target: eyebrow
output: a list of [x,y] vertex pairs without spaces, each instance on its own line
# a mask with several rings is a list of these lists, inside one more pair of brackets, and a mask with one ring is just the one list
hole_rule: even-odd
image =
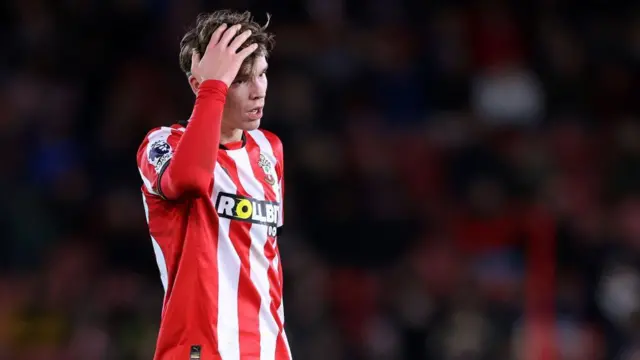
[[[245,80],[249,78],[250,78],[251,75],[246,73],[240,73],[236,76],[236,80]],[[269,66],[267,64],[261,71],[257,73],[259,75],[263,73],[267,70]]]

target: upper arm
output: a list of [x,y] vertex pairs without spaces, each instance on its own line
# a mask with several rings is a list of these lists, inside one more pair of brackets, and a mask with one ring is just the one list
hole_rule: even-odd
[[161,187],[161,181],[162,175],[168,166],[183,132],[174,128],[162,127],[152,131],[147,135],[138,149],[137,158],[138,169],[146,189],[150,194],[162,197],[164,198]]

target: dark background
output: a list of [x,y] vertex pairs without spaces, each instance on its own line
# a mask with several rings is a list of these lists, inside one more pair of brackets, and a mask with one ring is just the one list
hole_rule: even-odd
[[[640,359],[640,121],[640,7],[621,1],[561,1],[258,0],[208,1],[177,0],[8,0],[0,7],[0,150],[3,154],[0,175],[0,360],[96,359],[140,360],[152,358],[163,294],[143,213],[135,153],[147,130],[187,118],[194,98],[178,65],[178,41],[199,12],[223,8],[250,9],[261,22],[270,11],[278,44],[270,60],[270,87],[263,127],[280,135],[285,147],[287,186],[287,233],[280,241],[284,267],[287,329],[295,360],[353,360]],[[559,354],[535,352],[546,346]]]

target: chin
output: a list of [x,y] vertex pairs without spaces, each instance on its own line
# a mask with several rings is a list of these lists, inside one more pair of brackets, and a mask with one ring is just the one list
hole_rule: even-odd
[[243,130],[245,130],[249,131],[258,129],[261,123],[261,119],[257,119],[259,120],[250,120],[246,121],[243,125]]

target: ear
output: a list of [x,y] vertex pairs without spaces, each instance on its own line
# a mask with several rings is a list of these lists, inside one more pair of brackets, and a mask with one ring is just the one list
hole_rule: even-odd
[[191,88],[194,94],[197,94],[198,89],[200,84],[196,78],[192,75],[189,75],[189,76],[188,80]]

